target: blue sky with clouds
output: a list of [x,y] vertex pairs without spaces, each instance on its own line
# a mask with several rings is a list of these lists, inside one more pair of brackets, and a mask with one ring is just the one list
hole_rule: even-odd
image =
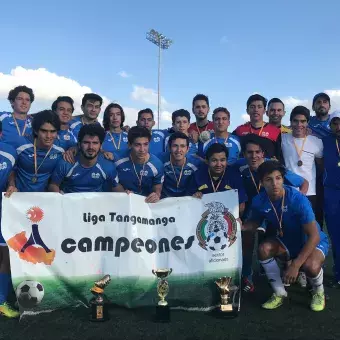
[[173,39],[174,43],[163,55],[162,66],[161,93],[164,98],[163,105],[162,126],[168,125],[171,112],[178,108],[191,109],[191,99],[197,93],[206,93],[211,101],[211,109],[224,105],[231,111],[233,128],[244,122],[245,103],[249,95],[255,92],[261,93],[268,99],[275,96],[282,98],[287,106],[287,114],[297,103],[309,106],[314,93],[326,90],[331,95],[333,109],[340,108],[340,27],[339,23],[340,4],[337,0],[321,2],[312,0],[260,1],[182,1],[174,0],[170,2],[152,1],[121,1],[99,0],[95,1],[61,0],[48,2],[39,0],[29,2],[19,0],[15,2],[7,1],[1,4],[0,19],[0,111],[10,109],[6,99],[7,93],[13,86],[24,83],[34,89],[37,97],[31,111],[47,107],[57,95],[71,95],[79,105],[83,93],[91,90],[105,96],[105,104],[113,100],[122,104],[127,112],[129,124],[133,123],[137,111],[148,106],[156,110],[157,96],[157,48],[144,38],[149,29],[154,28]]

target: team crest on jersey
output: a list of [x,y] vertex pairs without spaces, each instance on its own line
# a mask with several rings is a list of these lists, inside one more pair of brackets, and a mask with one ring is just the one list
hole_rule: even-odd
[[5,162],[1,163],[0,164],[0,170],[4,170],[7,169],[7,163]]
[[232,143],[225,142],[224,145],[229,148],[233,147],[232,146]]
[[269,132],[262,132],[261,135],[263,137],[268,137],[269,136]]
[[70,140],[70,135],[68,134],[66,134],[63,136],[64,140]]
[[126,143],[128,142],[128,138],[127,137],[123,137],[123,142]]
[[202,215],[202,217],[197,226],[196,230],[196,234],[200,247],[205,250],[216,251],[220,251],[233,245],[237,238],[236,234],[237,232],[237,222],[235,218],[227,208],[221,202],[211,202],[204,205],[208,208]]
[[56,159],[57,159],[58,155],[56,154],[51,154],[49,157],[49,159],[53,160]]
[[144,176],[143,177],[148,175],[148,171],[146,170],[141,170],[140,172],[140,176]]
[[99,179],[100,178],[100,174],[98,173],[92,173],[91,176],[93,179]]
[[192,174],[192,170],[184,170],[184,175],[191,175]]
[[153,138],[154,142],[160,142],[161,138],[159,137],[155,137]]

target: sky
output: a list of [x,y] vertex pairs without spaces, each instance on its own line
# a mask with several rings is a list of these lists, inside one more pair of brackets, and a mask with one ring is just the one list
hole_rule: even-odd
[[31,109],[32,113],[49,107],[58,95],[70,95],[76,102],[76,114],[80,114],[80,104],[83,93],[94,92],[104,97],[103,113],[106,105],[111,102],[117,102],[123,106],[127,117],[126,123],[133,126],[138,110],[149,107],[157,113],[157,72],[158,48],[146,39],[146,33],[151,29],[155,29],[173,40],[173,45],[162,53],[161,74],[161,92],[162,98],[160,127],[165,128],[171,125],[171,113],[177,109],[183,108],[191,111],[192,99],[198,92],[209,96],[211,112],[218,106],[226,106],[231,113],[231,129],[247,121],[246,108],[247,98],[254,93],[260,93],[268,99],[279,96],[286,105],[286,116],[283,121],[288,124],[290,112],[295,105],[304,105],[311,109],[312,97],[319,92],[326,91],[331,97],[332,111],[340,108],[340,27],[339,23],[340,2],[336,0],[317,1],[313,0],[279,0],[200,1],[146,1],[76,0],[26,1],[18,0],[14,2],[5,1],[1,4],[0,19],[0,111],[11,111],[7,98],[9,90],[18,85],[26,85],[33,88],[36,98]]

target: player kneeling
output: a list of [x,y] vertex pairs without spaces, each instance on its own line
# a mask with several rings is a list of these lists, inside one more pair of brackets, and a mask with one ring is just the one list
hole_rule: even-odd
[[310,306],[313,311],[322,311],[325,307],[325,298],[323,284],[323,271],[322,266],[328,252],[329,244],[326,234],[322,232],[316,220],[310,203],[306,197],[295,189],[289,186],[283,185],[283,178],[285,174],[285,168],[276,161],[267,161],[258,167],[258,174],[261,184],[266,189],[253,199],[250,216],[241,229],[255,232],[265,218],[277,231],[277,238],[268,238],[259,245],[258,254],[260,262],[263,267],[274,292],[271,298],[261,306],[266,309],[274,309],[282,305],[287,295],[280,274],[280,270],[275,258],[284,257],[292,260],[286,269],[283,278],[284,283],[295,283],[300,269],[305,272],[312,288],[312,300]]

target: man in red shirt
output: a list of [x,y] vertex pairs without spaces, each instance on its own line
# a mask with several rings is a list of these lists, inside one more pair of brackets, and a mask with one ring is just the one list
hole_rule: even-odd
[[279,128],[272,124],[266,123],[262,120],[266,110],[267,101],[264,97],[258,94],[254,94],[248,98],[247,103],[247,112],[251,121],[237,127],[233,133],[240,137],[242,137],[250,133],[255,134],[263,138],[263,145],[265,149],[265,156],[271,158],[275,156],[277,157],[279,153],[278,147],[276,142],[278,141],[281,132]]
[[191,136],[196,143],[202,132],[206,131],[210,132],[214,132],[213,122],[209,121],[207,117],[210,109],[209,104],[209,100],[207,96],[202,94],[198,94],[193,98],[192,107],[192,111],[196,118],[196,122],[192,123],[189,128],[188,131]]

